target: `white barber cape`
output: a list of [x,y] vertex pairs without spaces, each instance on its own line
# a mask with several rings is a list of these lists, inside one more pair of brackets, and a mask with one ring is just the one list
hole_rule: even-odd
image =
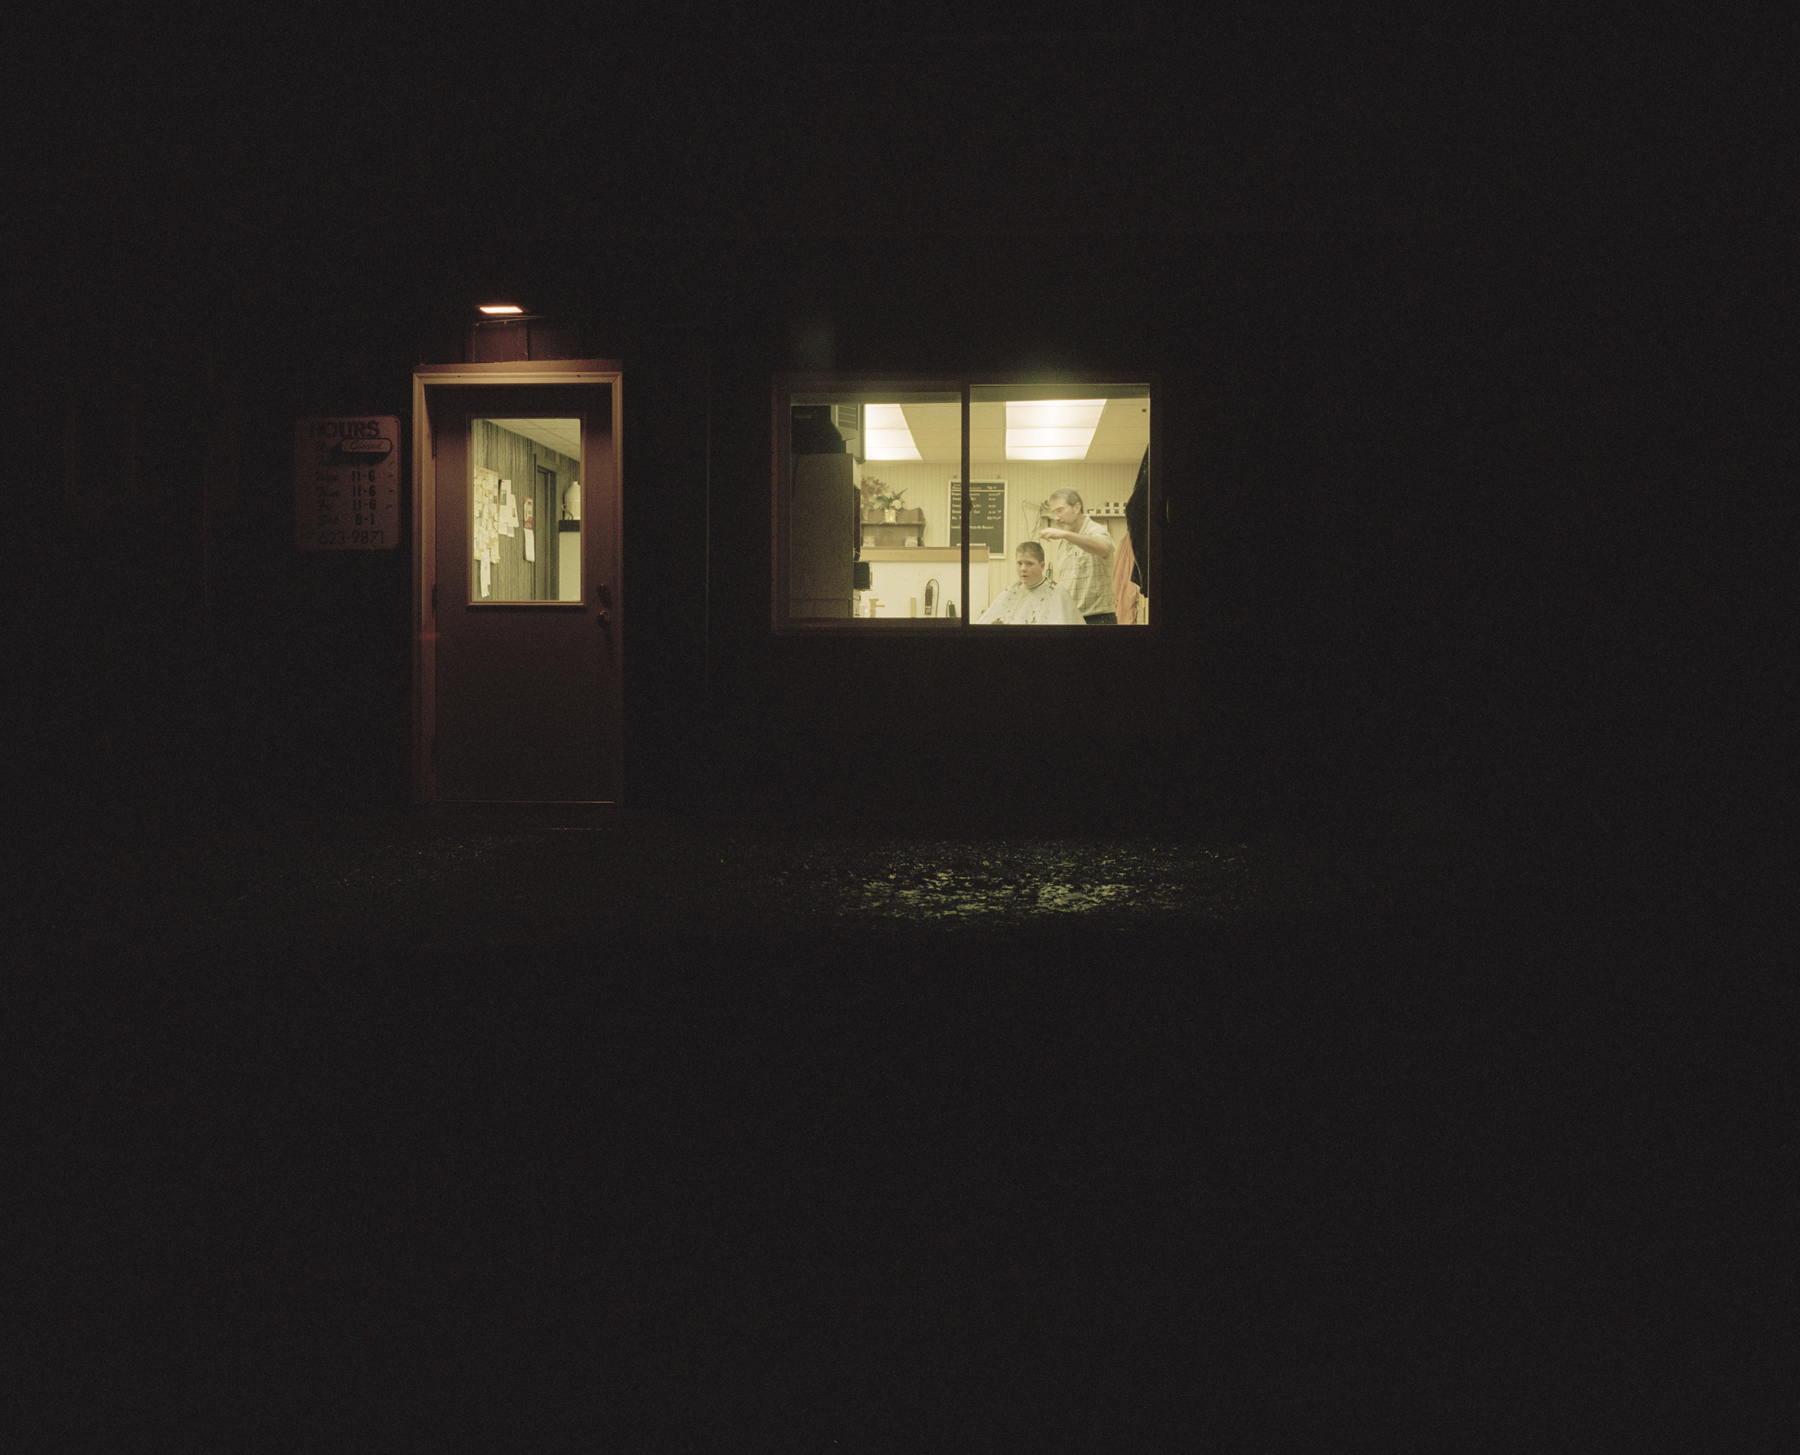
[[990,604],[975,624],[1011,624],[1015,625],[1054,624],[1086,625],[1083,616],[1077,611],[1073,598],[1067,590],[1046,577],[1034,588],[1017,581]]

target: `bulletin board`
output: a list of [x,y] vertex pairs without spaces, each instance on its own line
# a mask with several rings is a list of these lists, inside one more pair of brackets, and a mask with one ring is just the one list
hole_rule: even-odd
[[507,529],[508,515],[504,502],[510,499],[510,489],[503,496],[502,485],[510,486],[510,481],[503,482],[498,472],[476,466],[473,471],[471,544],[473,556],[472,597],[477,580],[480,598],[491,597],[494,574],[500,563],[500,536],[512,533]]
[[[991,558],[1003,558],[1006,552],[1004,511],[1006,491],[1006,481],[972,481],[969,486],[970,500],[970,539],[972,544],[986,544]],[[957,548],[962,544],[961,519],[961,481],[954,480],[949,483],[949,497],[950,545]]]

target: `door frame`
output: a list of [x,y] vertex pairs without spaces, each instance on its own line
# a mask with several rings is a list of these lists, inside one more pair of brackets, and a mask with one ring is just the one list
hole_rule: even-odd
[[[438,801],[432,747],[436,739],[436,665],[437,617],[433,596],[436,555],[436,493],[435,442],[428,390],[445,386],[610,385],[611,396],[610,462],[614,486],[603,508],[610,561],[583,563],[582,589],[585,596],[597,581],[607,581],[613,590],[614,650],[622,653],[624,584],[622,578],[622,369],[617,360],[552,360],[418,366],[413,375],[413,521],[413,802],[424,804]],[[614,778],[623,796],[623,763],[616,764]],[[589,494],[584,488],[583,519],[589,519]],[[622,743],[622,723],[614,741]]]

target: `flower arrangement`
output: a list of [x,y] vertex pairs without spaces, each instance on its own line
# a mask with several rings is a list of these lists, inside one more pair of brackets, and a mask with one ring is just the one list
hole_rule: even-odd
[[860,488],[865,508],[877,507],[887,511],[898,508],[905,494],[905,489],[892,490],[879,480],[871,476],[864,476]]

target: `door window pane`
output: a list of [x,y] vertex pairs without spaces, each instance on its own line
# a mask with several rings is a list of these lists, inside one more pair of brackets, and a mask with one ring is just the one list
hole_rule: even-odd
[[471,421],[470,548],[469,600],[473,603],[580,601],[580,487],[581,423],[577,418],[479,418]]

